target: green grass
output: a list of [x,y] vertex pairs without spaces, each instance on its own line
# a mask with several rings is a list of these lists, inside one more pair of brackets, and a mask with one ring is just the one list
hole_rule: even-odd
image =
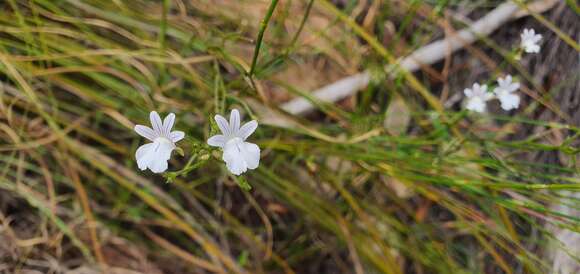
[[[394,63],[401,50],[384,45],[376,30],[384,26],[377,20],[370,28],[361,26],[364,14],[354,19],[350,14],[358,9],[354,0],[342,8],[327,1],[242,1],[228,5],[210,1],[181,1],[13,0],[0,4],[0,186],[3,195],[19,200],[19,209],[45,221],[48,235],[62,235],[66,253],[51,252],[62,263],[75,259],[104,268],[115,266],[115,258],[107,256],[111,244],[104,235],[111,233],[142,249],[151,259],[187,265],[193,274],[203,269],[220,273],[306,273],[310,271],[384,273],[548,273],[550,265],[543,253],[554,238],[545,223],[580,233],[580,217],[553,210],[556,203],[580,210],[577,193],[580,188],[577,165],[579,129],[575,125],[536,121],[525,115],[550,103],[547,98],[511,115],[476,115],[446,109],[424,76],[400,71],[394,76],[380,75],[359,97],[341,105],[317,104],[321,113],[306,117],[289,117],[291,128],[262,124],[251,138],[263,149],[260,167],[237,179],[227,173],[219,152],[205,146],[213,116],[236,107],[262,121],[255,106],[281,113],[275,106],[289,96],[302,95],[335,79],[369,67]],[[186,140],[179,143],[186,156],[174,155],[166,178],[137,170],[133,152],[144,141],[131,130],[134,124],[147,124],[150,110],[177,113],[176,129],[186,131]],[[402,27],[393,33],[395,42],[404,41],[403,52],[413,51],[441,32],[428,21],[442,18],[438,10],[450,9],[457,1],[414,1],[409,14],[387,2],[376,17],[393,21]],[[400,134],[391,134],[383,123],[395,94],[404,100],[403,114],[412,120]],[[569,164],[565,166],[526,161],[525,153],[561,152]],[[501,69],[515,68],[530,80],[525,68],[486,37],[481,47],[488,45],[506,59],[495,60]],[[543,125],[544,131],[519,141],[500,129],[518,129]],[[545,142],[546,134],[565,131],[565,140],[558,144]],[[429,19],[415,15],[416,8],[435,8]],[[44,247],[34,246],[30,257],[40,256]],[[252,186],[248,192],[237,186],[245,183]]]

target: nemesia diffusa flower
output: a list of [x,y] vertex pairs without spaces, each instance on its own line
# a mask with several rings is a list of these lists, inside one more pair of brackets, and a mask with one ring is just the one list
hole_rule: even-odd
[[231,111],[229,122],[221,115],[215,115],[214,118],[222,134],[212,136],[206,141],[211,146],[223,148],[223,159],[229,171],[235,175],[239,175],[247,171],[247,169],[254,169],[258,167],[260,158],[260,148],[255,144],[244,141],[257,129],[258,124],[254,119],[240,127],[240,114],[236,108]]
[[524,29],[520,36],[521,36],[521,46],[524,50],[525,52],[530,53],[539,53],[540,49],[540,47],[538,44],[542,38],[542,35],[538,34],[535,34],[535,30],[533,29]]
[[185,134],[181,131],[171,131],[175,121],[175,114],[171,113],[162,121],[159,115],[155,110],[150,113],[150,119],[153,129],[142,125],[136,125],[134,129],[138,134],[153,142],[140,146],[137,150],[135,154],[138,166],[142,171],[148,168],[155,173],[161,173],[167,170],[170,157],[172,152],[176,147],[175,143],[184,138]]
[[480,85],[476,82],[471,89],[467,88],[463,91],[467,99],[466,109],[473,111],[482,113],[486,111],[486,102],[493,98],[493,94],[487,92],[487,85]]
[[497,83],[498,81],[498,87],[495,88],[494,91],[495,96],[500,100],[502,108],[507,111],[513,109],[519,108],[520,99],[519,95],[512,93],[519,89],[520,84],[516,82],[512,82],[512,78],[511,75],[508,75],[504,78],[498,78]]

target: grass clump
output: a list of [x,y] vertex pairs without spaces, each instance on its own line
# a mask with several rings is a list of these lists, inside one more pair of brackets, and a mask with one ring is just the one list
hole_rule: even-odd
[[[548,253],[554,247],[578,262],[578,255],[558,237],[558,231],[580,232],[578,147],[580,131],[570,114],[549,96],[569,87],[578,78],[564,78],[561,85],[541,86],[526,71],[530,56],[518,61],[489,38],[460,55],[465,64],[437,64],[414,74],[395,69],[387,73],[381,68],[446,33],[432,21],[461,25],[444,13],[484,12],[496,2],[442,1],[370,1],[369,5],[356,1],[184,1],[10,0],[0,4],[0,239],[7,244],[0,251],[0,261],[13,273],[30,269],[49,273],[133,271],[151,273],[547,273],[553,268]],[[216,133],[213,115],[228,113],[234,106],[261,125],[251,138],[262,148],[261,166],[236,178],[224,166],[219,151],[208,148],[205,140]],[[473,115],[459,105],[468,75],[460,72],[476,67],[467,62],[487,62],[477,81],[487,81],[497,74],[523,72],[522,85],[529,86],[524,108],[507,113],[492,105],[489,114]],[[173,157],[164,176],[139,171],[134,158],[141,141],[133,131],[134,124],[145,124],[150,110],[177,113],[176,129],[186,132],[186,139],[179,143],[186,155]],[[375,74],[364,92],[336,104],[314,101],[317,111],[302,118],[285,113],[276,106],[298,96],[311,97],[307,91],[367,68]],[[551,120],[536,119],[533,113],[548,110],[559,118]],[[558,161],[534,161],[533,155],[557,155]],[[536,20],[550,29],[559,27],[537,13]],[[564,30],[553,39],[562,39],[576,52]],[[518,39],[502,37],[502,42],[517,45]]]

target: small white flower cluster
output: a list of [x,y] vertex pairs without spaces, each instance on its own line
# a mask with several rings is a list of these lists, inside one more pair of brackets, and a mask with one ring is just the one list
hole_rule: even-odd
[[[486,102],[495,98],[500,100],[502,109],[507,111],[519,108],[520,98],[517,94],[513,93],[518,90],[521,84],[512,81],[512,75],[508,75],[504,78],[498,78],[497,80],[498,86],[491,92],[487,92],[488,86],[475,83],[472,88],[466,88],[464,92],[467,102],[465,108],[469,110],[482,113],[486,111]],[[534,29],[524,29],[520,36],[521,40],[520,47],[527,53],[539,53],[540,49],[539,43],[542,39],[542,35],[536,34]]]
[[[228,169],[232,174],[239,175],[245,172],[249,169],[254,169],[258,167],[260,158],[260,148],[255,144],[245,141],[256,130],[258,123],[254,120],[240,126],[240,115],[237,109],[233,109],[230,115],[229,123],[222,115],[215,115],[215,120],[222,133],[211,137],[206,142],[211,146],[219,147],[223,149],[223,159]],[[167,170],[170,157],[172,152],[176,147],[175,143],[184,138],[185,134],[181,131],[171,131],[175,121],[175,114],[171,113],[162,121],[158,113],[153,110],[150,114],[150,120],[153,128],[141,125],[136,125],[134,129],[138,134],[153,142],[140,146],[137,150],[135,155],[138,166],[142,171],[148,168],[155,173],[161,173]]]
[[491,92],[487,92],[488,86],[475,83],[472,88],[465,88],[464,93],[467,99],[466,109],[477,112],[482,113],[486,111],[486,102],[495,98],[500,100],[502,108],[507,111],[518,108],[520,100],[519,96],[513,93],[518,90],[520,86],[518,82],[513,83],[511,75],[508,75],[504,78],[497,78],[498,86]]
[[[214,118],[222,134],[210,137],[206,142],[211,146],[218,147],[223,150],[223,159],[228,169],[232,174],[239,175],[250,169],[258,168],[260,157],[260,148],[255,144],[245,141],[256,130],[258,123],[254,120],[240,126],[240,115],[237,109],[231,111],[229,122],[222,115],[216,115]],[[175,114],[171,113],[162,121],[158,113],[153,110],[150,114],[150,120],[153,128],[137,124],[134,129],[137,133],[152,142],[139,147],[135,154],[138,166],[142,170],[149,169],[155,173],[161,173],[167,170],[172,151],[177,148],[175,143],[184,138],[185,134],[181,131],[171,131],[175,121]],[[504,110],[515,109],[519,107],[520,97],[513,93],[519,89],[519,83],[512,83],[512,77],[508,75],[504,78],[497,78],[498,86],[491,92],[487,91],[487,85],[474,84],[472,88],[465,88],[464,93],[467,98],[466,109],[481,113],[486,111],[486,102],[495,98],[499,99]],[[532,29],[524,29],[521,35],[521,48],[528,53],[538,53],[540,49],[539,43],[543,37]]]

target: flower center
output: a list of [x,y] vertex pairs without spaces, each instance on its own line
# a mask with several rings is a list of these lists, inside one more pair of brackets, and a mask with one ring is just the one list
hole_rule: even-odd
[[237,146],[242,143],[242,139],[238,137],[232,137],[234,138],[230,138],[226,143],[226,145],[230,145],[235,144]]
[[172,143],[168,138],[164,137],[156,137],[158,138],[154,139],[154,142],[167,143]]
[[160,146],[165,145],[169,145],[173,148],[175,148],[175,144],[172,141],[165,137],[156,137],[158,138],[154,139],[154,143],[157,144],[155,150],[158,150]]
[[242,152],[241,145],[243,144],[243,140],[241,138],[237,137],[234,137],[230,139],[226,142],[226,147],[232,147],[232,146],[236,148],[236,150],[240,153]]

